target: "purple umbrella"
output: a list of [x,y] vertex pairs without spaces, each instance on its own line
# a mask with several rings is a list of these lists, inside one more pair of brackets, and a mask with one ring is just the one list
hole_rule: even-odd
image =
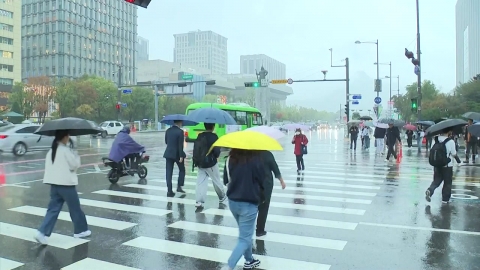
[[261,133],[262,133],[277,140],[278,140],[285,136],[285,134],[279,130],[275,128],[267,126],[257,126],[246,129],[247,130],[255,131]]
[[299,124],[294,123],[290,124],[287,124],[282,126],[282,128],[287,130],[291,130],[302,129],[300,130],[306,131],[310,130],[310,126]]

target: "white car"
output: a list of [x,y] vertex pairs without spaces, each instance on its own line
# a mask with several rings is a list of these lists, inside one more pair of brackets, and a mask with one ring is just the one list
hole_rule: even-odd
[[[40,127],[40,125],[28,124],[12,124],[0,127],[0,152],[10,153],[10,152],[17,156],[21,156],[25,155],[28,151],[36,151],[49,150],[52,145],[54,137],[37,135],[33,133]],[[71,137],[72,143],[75,148],[77,141],[75,137]]]
[[124,126],[121,122],[117,121],[106,121],[99,124],[100,128],[104,130],[101,135],[103,137],[101,138],[106,138],[108,136],[114,136],[118,134],[123,128]]

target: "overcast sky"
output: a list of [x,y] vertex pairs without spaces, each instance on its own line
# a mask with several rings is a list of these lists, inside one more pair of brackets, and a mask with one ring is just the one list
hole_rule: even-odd
[[[344,58],[350,57],[351,93],[362,94],[362,101],[354,108],[363,109],[371,109],[375,95],[373,91],[373,80],[376,76],[376,46],[372,44],[355,45],[354,41],[374,41],[379,38],[379,53],[380,63],[392,62],[392,77],[400,76],[400,92],[403,93],[406,85],[416,81],[413,66],[404,56],[404,47],[416,52],[416,25],[415,0],[299,0],[295,1],[279,0],[244,0],[240,1],[210,0],[185,0],[181,1],[163,0],[153,0],[147,9],[138,8],[138,34],[150,41],[150,59],[161,59],[173,62],[174,34],[200,30],[211,30],[228,38],[229,73],[239,73],[240,69],[239,59],[241,54],[265,54],[286,64],[287,68],[287,76],[295,80],[324,78],[320,70],[328,70],[327,78],[336,79],[344,79],[345,68],[330,68],[330,53],[329,48],[333,48],[334,65],[341,65]],[[455,86],[455,0],[420,0],[420,20],[422,48],[422,78],[431,80],[444,92],[450,92]],[[287,102],[321,110],[338,111],[339,105],[345,103],[345,84],[341,82],[324,82],[320,83],[301,83],[293,84],[294,95],[288,97]],[[381,95],[384,105],[389,97],[389,79],[383,81],[383,91]],[[389,76],[389,65],[380,66],[380,77]],[[393,94],[397,93],[397,79],[392,79]]]

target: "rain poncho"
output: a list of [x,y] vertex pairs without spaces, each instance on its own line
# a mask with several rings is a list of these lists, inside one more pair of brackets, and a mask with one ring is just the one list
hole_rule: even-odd
[[130,130],[127,126],[117,134],[115,139],[110,150],[109,159],[119,163],[123,159],[130,154],[140,153],[144,151],[144,147],[139,144],[133,140],[129,134]]

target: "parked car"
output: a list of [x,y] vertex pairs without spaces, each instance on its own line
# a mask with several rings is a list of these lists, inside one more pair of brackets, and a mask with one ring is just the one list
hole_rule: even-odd
[[106,121],[99,124],[100,128],[104,130],[101,134],[102,138],[106,138],[108,136],[114,136],[118,134],[123,128],[124,126],[121,122],[117,121]]
[[[54,137],[36,135],[34,133],[41,125],[27,124],[12,124],[10,125],[0,127],[0,153],[4,152],[7,153],[11,152],[16,156],[22,156],[31,151],[35,151],[50,150]],[[76,137],[71,137],[72,147],[77,147],[77,141]]]

